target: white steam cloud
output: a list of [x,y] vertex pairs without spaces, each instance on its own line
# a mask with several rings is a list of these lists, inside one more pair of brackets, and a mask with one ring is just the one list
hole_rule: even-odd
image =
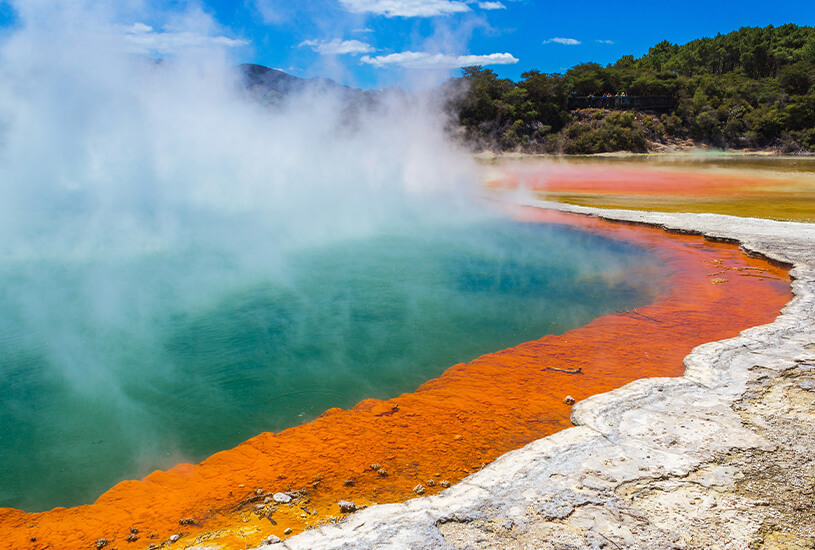
[[[126,31],[94,14],[58,11],[50,17],[22,10],[23,28],[4,43],[0,52],[0,119],[2,126],[0,213],[4,253],[42,253],[48,250],[95,250],[103,241],[112,247],[122,238],[157,244],[176,235],[180,209],[256,218],[286,233],[287,239],[302,240],[311,235],[334,236],[395,217],[386,207],[402,211],[412,203],[406,199],[450,192],[468,175],[466,158],[454,151],[444,137],[442,119],[429,101],[402,95],[387,98],[374,110],[359,109],[351,121],[341,97],[305,93],[273,108],[249,100],[241,88],[232,61],[224,50],[234,45],[213,35],[188,32],[165,35],[138,24]],[[175,50],[172,61],[156,62],[133,54],[133,36],[156,37],[142,42],[143,50]],[[40,224],[62,224],[56,235],[32,230]]]
[[132,47],[130,51],[134,53],[148,55],[159,54],[164,55],[176,53],[183,50],[193,48],[197,49],[209,47],[223,47],[234,48],[248,45],[247,41],[240,39],[235,39],[224,36],[210,36],[189,31],[167,32],[159,32],[144,23],[137,22],[130,26],[123,29],[126,39]]
[[[229,52],[245,43],[229,36],[202,13],[173,14],[165,24],[156,23],[140,12],[116,13],[111,8],[29,1],[15,4],[19,25],[0,45],[0,285],[0,308],[10,315],[0,321],[1,337],[44,358],[50,371],[41,375],[75,391],[105,414],[105,421],[128,426],[119,432],[138,440],[121,452],[133,456],[149,450],[150,418],[121,385],[140,376],[138,369],[118,372],[136,350],[158,346],[160,325],[171,315],[169,300],[178,308],[216,302],[252,280],[285,279],[288,251],[429,223],[447,223],[460,212],[469,217],[466,197],[474,170],[467,156],[452,147],[444,135],[444,121],[430,99],[393,93],[374,105],[365,98],[349,107],[344,93],[308,92],[262,105],[243,89]],[[58,460],[60,443],[54,439],[38,449]],[[160,62],[138,54],[149,53],[173,54]],[[125,333],[132,349],[114,347]]]

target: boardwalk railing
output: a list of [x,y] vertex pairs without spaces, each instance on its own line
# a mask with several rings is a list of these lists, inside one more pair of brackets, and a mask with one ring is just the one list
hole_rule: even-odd
[[669,96],[572,96],[568,100],[568,106],[569,110],[588,108],[603,108],[607,109],[655,111],[669,111],[673,108],[674,99]]

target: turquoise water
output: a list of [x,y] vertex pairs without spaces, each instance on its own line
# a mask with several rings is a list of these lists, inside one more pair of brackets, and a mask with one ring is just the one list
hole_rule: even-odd
[[366,397],[388,398],[413,389],[452,365],[528,340],[578,327],[601,315],[640,306],[659,294],[660,266],[646,250],[563,226],[491,221],[437,231],[403,232],[300,248],[274,261],[249,262],[235,258],[228,247],[190,243],[166,249],[110,257],[32,258],[5,263],[0,270],[0,377],[5,385],[0,398],[0,505],[35,511],[90,502],[119,480],[139,477],[182,461],[197,461],[264,431],[277,431],[311,420],[330,407],[349,407]]

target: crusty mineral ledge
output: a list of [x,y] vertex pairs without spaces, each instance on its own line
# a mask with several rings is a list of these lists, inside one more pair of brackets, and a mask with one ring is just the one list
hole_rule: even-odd
[[687,371],[683,378],[645,379],[577,403],[572,417],[576,426],[509,453],[459,484],[435,496],[389,505],[375,506],[349,515],[347,520],[290,538],[277,546],[294,549],[370,548],[631,549],[726,549],[815,548],[815,242],[815,226],[708,214],[671,214],[595,209],[533,201],[534,206],[559,209],[617,220],[660,225],[668,229],[739,241],[744,249],[792,265],[794,298],[774,323],[744,331],[739,337],[698,346],[685,360]]

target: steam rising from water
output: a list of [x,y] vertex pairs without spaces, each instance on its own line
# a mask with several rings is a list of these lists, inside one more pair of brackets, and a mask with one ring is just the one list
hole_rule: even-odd
[[[160,63],[145,57],[132,42],[119,15],[81,6],[51,6],[49,2],[19,3],[20,26],[0,47],[0,335],[9,394],[3,412],[7,424],[28,422],[33,415],[63,414],[37,396],[58,394],[69,409],[98,416],[100,426],[133,442],[125,452],[148,455],[146,467],[169,466],[185,457],[175,455],[157,464],[150,440],[160,419],[145,414],[138,402],[149,399],[150,373],[161,372],[163,365],[146,365],[135,360],[143,350],[161,347],[159,328],[168,326],[177,312],[202,310],[261,281],[292,282],[288,262],[293,252],[415,227],[453,223],[471,217],[465,183],[473,180],[470,163],[444,140],[441,117],[421,97],[390,94],[373,110],[349,115],[342,97],[307,92],[272,107],[249,98],[227,53],[201,40]],[[55,433],[33,424],[27,434],[40,450],[31,460],[71,463],[73,457],[47,452],[56,440],[91,438],[87,426],[64,419]],[[212,21],[196,13],[172,22],[178,34],[203,36],[216,30]],[[8,468],[20,433],[0,433],[4,456],[0,468]],[[75,492],[91,498],[98,489],[74,487]],[[21,502],[0,488],[0,502]],[[156,387],[156,399],[168,399]],[[132,396],[134,382],[141,395]]]
[[[228,56],[203,38],[218,31],[201,13],[174,22],[175,36],[195,45],[160,63],[136,54],[145,45],[128,42],[127,24],[109,13],[32,1],[18,6],[22,25],[0,46],[0,373],[7,391],[0,399],[0,504],[35,509],[90,501],[121,476],[134,477],[232,445],[264,429],[279,429],[371,394],[358,374],[340,372],[350,359],[389,383],[375,391],[393,394],[410,389],[466,354],[479,353],[578,324],[638,297],[618,249],[597,253],[595,243],[573,236],[568,251],[592,259],[563,268],[557,237],[483,229],[486,215],[471,204],[469,183],[476,180],[471,162],[445,141],[442,118],[427,98],[389,93],[374,109],[347,109],[343,97],[308,91],[270,107],[248,97]],[[487,293],[496,292],[505,311],[482,323],[479,316],[495,307]],[[467,333],[480,347],[447,345],[454,333]],[[601,267],[618,275],[585,280]],[[566,299],[580,294],[586,303],[578,307]],[[410,372],[415,360],[431,370]],[[321,379],[302,382],[312,369]]]
[[[451,191],[467,175],[466,164],[443,140],[440,118],[418,99],[389,98],[381,108],[348,122],[339,97],[308,94],[293,98],[284,108],[271,109],[248,100],[238,84],[236,71],[222,55],[186,57],[158,64],[123,52],[114,37],[95,34],[59,39],[25,31],[12,37],[2,50],[2,85],[0,103],[2,126],[1,207],[5,251],[25,255],[27,245],[35,244],[38,252],[98,253],[98,246],[108,251],[124,243],[157,249],[185,236],[190,219],[223,215],[274,230],[279,240],[271,248],[354,235],[417,216],[417,207],[428,195]],[[61,231],[49,233],[55,220]]]
[[[48,326],[55,360],[64,375],[83,385],[99,385],[86,379],[89,369],[103,376],[105,357],[66,357],[66,340],[82,339],[73,326],[54,327],[67,297],[47,281],[51,270],[66,264],[87,266],[73,296],[98,326],[124,328],[162,308],[163,292],[179,293],[192,303],[246,279],[247,274],[284,276],[287,252],[424,222],[434,223],[455,218],[471,174],[467,161],[444,141],[441,118],[420,98],[388,97],[375,112],[362,112],[350,121],[340,97],[305,93],[274,109],[251,100],[239,84],[239,75],[221,50],[184,51],[171,61],[159,63],[130,53],[131,46],[119,27],[94,12],[57,8],[57,16],[48,16],[27,4],[20,7],[25,26],[7,40],[0,51],[0,245],[3,271],[41,261],[42,267],[31,289],[18,287],[14,300],[25,301],[38,326]],[[182,277],[140,294],[136,310],[128,310],[134,290],[148,284],[154,274],[133,272],[127,265],[140,256],[174,255],[180,249],[190,254]],[[197,265],[200,248],[222,255],[220,265]]]

